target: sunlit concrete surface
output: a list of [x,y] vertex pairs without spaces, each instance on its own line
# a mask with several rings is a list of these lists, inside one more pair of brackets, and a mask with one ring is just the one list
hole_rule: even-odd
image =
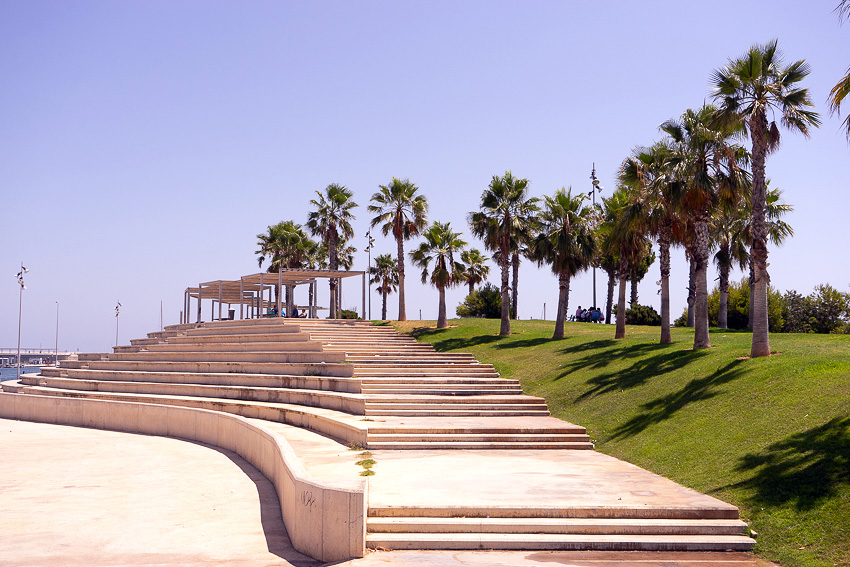
[[190,565],[251,567],[282,566],[313,566],[319,563],[293,550],[281,519],[280,504],[271,483],[242,458],[232,452],[176,439],[0,419],[0,566],[65,566],[69,567]]

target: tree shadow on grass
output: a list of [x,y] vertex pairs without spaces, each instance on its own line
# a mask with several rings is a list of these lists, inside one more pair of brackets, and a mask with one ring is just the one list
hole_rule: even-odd
[[[617,371],[601,373],[587,381],[591,388],[579,396],[575,401],[580,401],[610,392],[629,389],[642,385],[652,378],[681,369],[706,354],[705,351],[682,350],[673,352],[666,351],[650,356],[644,356],[647,350],[646,345],[636,345],[624,349],[622,354],[612,353],[619,358],[632,358],[639,354],[643,356],[627,368]],[[573,369],[589,366],[599,368],[608,364],[608,354],[605,362],[591,360],[586,362],[582,360],[570,365]]]
[[449,338],[440,340],[439,337],[447,331],[447,329],[436,329],[432,327],[416,327],[409,333],[417,339],[422,338],[431,344],[437,352],[442,352],[466,348],[479,345],[492,343],[507,338],[499,335],[480,335],[464,338]]
[[790,436],[769,446],[761,453],[752,453],[742,456],[736,469],[740,472],[752,472],[751,478],[729,486],[755,490],[750,499],[757,505],[776,505],[791,504],[801,511],[815,509],[823,500],[834,496],[841,485],[850,486],[850,417],[833,419],[825,424]]
[[502,349],[508,349],[538,346],[542,344],[545,344],[554,340],[560,340],[562,339],[557,339],[542,337],[537,337],[539,338],[517,340],[498,345]]
[[[657,424],[670,418],[680,410],[692,403],[707,400],[721,393],[718,387],[739,377],[744,373],[741,367],[742,360],[735,359],[709,376],[692,380],[678,391],[651,401],[641,406],[643,411],[616,429],[610,439],[621,439],[636,435],[652,425]],[[701,351],[684,351],[697,354]]]

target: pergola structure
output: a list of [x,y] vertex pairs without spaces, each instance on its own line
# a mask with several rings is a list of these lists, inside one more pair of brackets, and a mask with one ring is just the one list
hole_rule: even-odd
[[[235,319],[235,310],[231,307],[239,304],[239,319],[268,317],[272,316],[283,317],[290,313],[293,308],[306,309],[307,317],[316,318],[318,310],[327,308],[317,306],[317,280],[335,278],[339,280],[337,291],[341,291],[342,279],[360,276],[362,293],[361,319],[365,313],[366,293],[366,273],[362,271],[347,271],[284,269],[276,273],[260,273],[243,276],[236,280],[217,280],[203,283],[199,283],[197,287],[188,287],[184,292],[184,308],[182,312],[181,324],[190,323],[191,303],[194,298],[197,302],[196,323],[202,322],[202,300],[210,300],[210,320]],[[283,298],[285,289],[289,290],[288,297],[292,300],[294,289],[300,285],[308,285],[312,287],[310,304],[305,306],[287,305]],[[223,305],[227,305],[227,313],[223,316]],[[275,295],[274,289],[281,290]]]

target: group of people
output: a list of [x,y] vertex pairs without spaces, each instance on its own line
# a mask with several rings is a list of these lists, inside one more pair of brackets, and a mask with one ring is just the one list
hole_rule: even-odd
[[603,315],[599,307],[591,307],[588,309],[583,309],[579,306],[574,316],[574,320],[580,322],[603,323],[604,319]]
[[[299,313],[298,307],[293,307],[292,313],[288,317],[295,318],[307,318],[307,312],[305,308]],[[267,310],[266,317],[276,317],[278,314],[276,307],[271,307]],[[286,316],[285,311],[283,316]]]

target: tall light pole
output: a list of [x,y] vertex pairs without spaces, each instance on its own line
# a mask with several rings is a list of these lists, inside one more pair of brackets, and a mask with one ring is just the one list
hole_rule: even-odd
[[371,255],[371,251],[374,245],[375,239],[371,235],[371,227],[365,235],[368,239],[368,243],[366,249],[368,253],[368,264],[369,268],[367,271],[368,301],[368,316],[370,321],[372,320],[371,315]]
[[120,308],[122,305],[119,299],[115,308],[116,326],[116,333],[115,346],[118,347],[119,333],[119,318]]
[[56,304],[56,324],[55,347],[55,357],[54,366],[58,366],[58,340],[59,318],[59,302],[57,299]]
[[[594,209],[596,209],[596,193],[602,191],[602,188],[596,175],[595,168],[595,162],[594,162],[590,178],[592,183],[592,188],[588,195],[592,200]],[[593,299],[592,307],[597,309],[596,288],[596,268],[595,264],[592,268],[593,280],[593,291],[592,295]]]
[[21,359],[20,353],[21,335],[22,307],[22,293],[26,288],[24,281],[24,274],[28,273],[29,270],[24,267],[23,263],[21,263],[21,270],[16,274],[17,280],[20,286],[19,305],[19,320],[18,331],[17,354],[17,380],[20,381]]

